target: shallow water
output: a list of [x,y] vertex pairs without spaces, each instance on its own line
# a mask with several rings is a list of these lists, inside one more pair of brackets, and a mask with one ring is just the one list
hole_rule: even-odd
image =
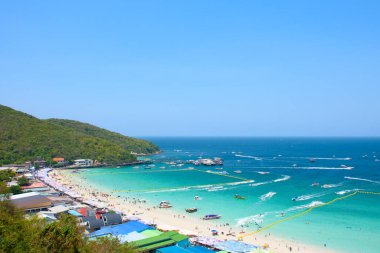
[[[113,194],[123,196],[127,194],[145,199],[152,205],[157,205],[160,201],[169,200],[177,211],[184,212],[184,208],[199,207],[199,212],[190,215],[201,216],[208,214],[222,214],[221,222],[227,222],[241,227],[245,230],[255,230],[260,226],[265,226],[281,218],[281,213],[287,217],[304,211],[310,207],[326,203],[335,198],[344,196],[357,189],[380,192],[380,163],[375,155],[380,154],[380,139],[302,138],[151,138],[164,152],[152,158],[156,160],[155,167],[146,170],[143,166],[131,166],[118,169],[114,168],[91,169],[77,174],[102,190],[113,191]],[[278,224],[263,232],[301,241],[339,250],[343,252],[377,252],[380,247],[380,196],[359,194],[350,198],[316,209],[301,217]],[[205,172],[222,166],[209,167],[198,166],[193,170],[188,170],[190,165],[178,167],[163,163],[169,161],[195,159],[199,157],[207,158],[220,157],[224,159],[223,170],[229,172],[227,176],[213,174]],[[244,200],[234,199],[235,193],[247,198]],[[312,187],[312,182],[318,182],[320,186]],[[200,196],[202,200],[195,200],[193,196]],[[321,188],[326,183],[332,188]],[[235,170],[242,170],[241,174],[234,173]],[[315,158],[315,162],[310,162],[309,158]],[[296,197],[296,201],[291,200]]]

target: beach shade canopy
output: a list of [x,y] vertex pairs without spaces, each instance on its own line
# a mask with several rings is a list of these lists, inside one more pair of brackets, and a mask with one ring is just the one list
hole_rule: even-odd
[[126,235],[132,232],[141,232],[148,229],[155,229],[142,223],[137,221],[130,221],[125,223],[113,226],[109,226],[101,228],[101,229],[90,234],[88,235],[91,237],[95,236],[99,236],[107,234],[110,234],[115,236],[122,235]]
[[131,242],[137,241],[140,240],[147,238],[146,236],[134,231],[126,235],[118,235],[117,238],[119,239],[120,243]]
[[145,230],[140,233],[141,234],[147,237],[147,238],[157,236],[162,234],[162,232],[157,230],[149,229],[151,230]]
[[230,240],[228,241],[221,241],[217,243],[214,247],[219,249],[227,251],[233,253],[240,253],[249,252],[254,250],[258,247],[257,246],[249,244],[239,241],[234,240]]
[[88,237],[98,237],[108,235],[112,235],[112,230],[108,227],[104,227],[100,229],[89,234],[88,233]]
[[170,247],[166,247],[158,249],[157,250],[156,252],[159,253],[188,253],[190,252],[185,249],[177,246],[168,246]]
[[193,253],[215,253],[215,251],[214,251],[202,246],[191,246],[193,247],[188,247],[187,250]]
[[157,236],[148,238],[134,242],[133,245],[138,248],[142,250],[148,251],[157,249],[168,246],[171,246],[181,242],[181,241],[185,241],[188,240],[188,237],[184,235],[178,233],[174,231],[169,231]]

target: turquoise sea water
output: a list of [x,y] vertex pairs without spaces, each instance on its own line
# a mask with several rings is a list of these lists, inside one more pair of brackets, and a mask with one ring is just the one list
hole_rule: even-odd
[[[149,138],[165,152],[153,157],[156,166],[148,170],[141,166],[131,166],[118,169],[114,168],[92,169],[79,173],[79,177],[84,177],[88,182],[103,190],[111,191],[120,196],[130,195],[145,199],[152,205],[156,205],[163,200],[169,200],[178,212],[184,212],[184,208],[198,207],[199,211],[191,215],[200,216],[207,214],[222,214],[221,222],[227,222],[254,231],[260,226],[264,226],[282,218],[281,213],[287,217],[306,210],[311,206],[327,202],[338,197],[347,196],[341,191],[350,191],[360,189],[367,191],[380,192],[380,139],[338,138]],[[345,252],[380,252],[380,195],[363,195],[354,196],[314,210],[306,215],[277,225],[264,232],[320,246],[325,246]],[[209,167],[199,166],[194,170],[186,170],[193,165],[171,166],[164,162],[180,160],[195,159],[199,157],[207,158],[220,157],[224,159],[224,166]],[[207,169],[218,172],[217,167],[222,167],[231,177],[206,173]],[[235,193],[244,196],[247,200],[239,200],[234,198]],[[319,186],[311,187],[312,182],[319,182]],[[325,184],[329,184],[333,188],[321,188]],[[200,196],[201,200],[195,201],[193,196]],[[241,170],[242,174],[236,174],[234,170]],[[315,162],[310,162],[309,158],[315,158]],[[295,197],[299,197],[296,202],[291,199]],[[270,172],[263,175],[257,172]],[[345,167],[353,167],[350,171]]]

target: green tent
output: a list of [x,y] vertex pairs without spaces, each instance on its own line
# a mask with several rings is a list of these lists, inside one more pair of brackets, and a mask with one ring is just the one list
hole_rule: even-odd
[[146,230],[142,232],[139,233],[149,238],[152,237],[158,236],[162,234],[163,233],[157,230]]

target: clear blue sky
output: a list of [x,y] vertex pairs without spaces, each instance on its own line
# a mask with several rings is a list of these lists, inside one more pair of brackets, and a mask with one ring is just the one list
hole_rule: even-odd
[[1,1],[0,6],[0,103],[42,118],[56,117],[80,120],[133,136],[380,136],[380,1],[319,0],[301,1],[266,0],[258,1],[136,1]]

